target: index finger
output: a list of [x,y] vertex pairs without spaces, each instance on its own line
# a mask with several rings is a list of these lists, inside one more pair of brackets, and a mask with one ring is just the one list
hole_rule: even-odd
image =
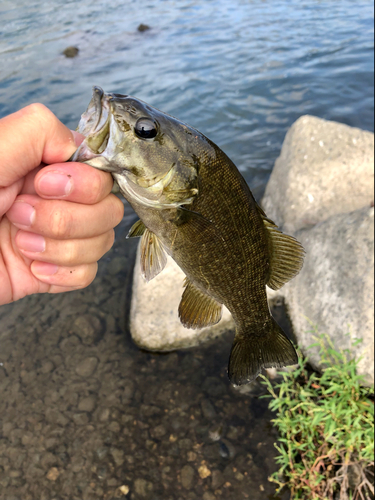
[[63,124],[58,119],[48,108],[41,104],[32,104],[0,120],[0,140],[1,156],[0,169],[1,187],[9,186],[38,166],[43,162],[47,164],[66,161],[77,149],[74,134]]

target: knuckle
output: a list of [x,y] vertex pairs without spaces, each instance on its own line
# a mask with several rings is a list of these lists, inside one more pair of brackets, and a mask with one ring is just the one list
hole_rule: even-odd
[[72,230],[72,217],[69,212],[58,209],[51,214],[50,227],[52,234],[58,239],[62,239],[67,237],[71,234]]
[[33,103],[23,108],[22,113],[25,116],[39,120],[43,117],[48,116],[52,113],[51,112],[44,104],[38,103]]
[[75,242],[71,241],[65,246],[64,251],[64,265],[68,266],[72,266],[78,264],[79,260],[79,254],[77,246]]

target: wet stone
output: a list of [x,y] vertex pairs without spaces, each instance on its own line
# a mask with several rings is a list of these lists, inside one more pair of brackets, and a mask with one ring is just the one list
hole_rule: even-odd
[[110,410],[109,408],[105,408],[101,410],[98,417],[99,419],[99,421],[104,422],[108,421],[108,420],[110,416]]
[[48,360],[44,362],[41,367],[40,370],[41,373],[46,374],[50,373],[55,367],[52,361]]
[[178,443],[179,448],[183,450],[190,450],[192,447],[192,440],[188,438],[184,439],[181,439]]
[[151,482],[144,479],[136,479],[134,482],[134,489],[136,494],[145,499],[150,499],[152,496],[153,489],[153,485]]
[[69,335],[69,336],[65,338],[60,342],[59,346],[61,350],[67,353],[70,353],[75,351],[75,350],[81,343],[80,339],[75,335]]
[[143,32],[151,29],[148,25],[142,23],[138,26],[137,30],[140,32]]
[[102,327],[100,319],[96,316],[92,315],[83,315],[77,317],[74,321],[72,327],[72,332],[78,336],[81,340],[83,344],[87,345],[91,345],[97,342],[101,338],[102,334]]
[[203,500],[216,500],[216,496],[211,492],[210,491],[206,491],[203,495]]
[[224,484],[225,480],[221,471],[219,470],[216,470],[212,471],[212,479],[211,486],[212,484],[212,489],[215,490],[219,488]]
[[79,411],[91,412],[95,409],[97,398],[94,396],[83,397],[79,402],[78,407]]
[[48,422],[52,424],[56,424],[60,425],[64,427],[69,423],[69,419],[62,413],[57,410],[51,409],[48,408],[45,415]]
[[120,449],[116,448],[112,448],[111,450],[111,454],[117,466],[121,466],[124,462],[124,451]]
[[95,371],[97,367],[98,363],[98,359],[95,357],[88,357],[82,361],[77,365],[75,370],[77,374],[78,375],[85,378],[90,377]]
[[214,419],[217,415],[216,411],[214,407],[211,402],[207,399],[203,399],[201,402],[201,406],[202,412],[205,418],[207,418],[209,420]]
[[191,466],[187,465],[185,465],[181,470],[180,476],[181,478],[181,482],[182,486],[186,489],[191,489],[191,488],[193,484],[195,474],[194,470]]
[[120,256],[116,256],[116,257],[112,259],[108,266],[108,273],[112,276],[116,276],[122,272],[126,268],[128,261],[128,259],[124,257]]
[[73,58],[77,56],[79,52],[79,51],[78,47],[72,46],[70,46],[63,50],[63,55],[68,58]]
[[166,428],[162,425],[158,425],[160,426],[156,426],[151,432],[153,438],[159,439],[165,435],[167,431],[166,432]]
[[219,379],[216,377],[207,377],[204,382],[203,384],[203,388],[207,393],[209,395],[213,397],[216,397],[221,396],[227,392],[227,388],[225,384]]
[[72,418],[76,425],[87,425],[89,421],[89,419],[86,413],[75,413]]

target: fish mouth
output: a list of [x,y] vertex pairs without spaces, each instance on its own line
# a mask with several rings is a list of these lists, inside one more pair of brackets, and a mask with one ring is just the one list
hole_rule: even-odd
[[94,86],[91,100],[86,111],[82,114],[77,131],[87,137],[71,158],[71,161],[87,162],[101,155],[106,149],[110,135],[110,104],[111,96],[107,96],[100,87]]
[[93,96],[88,108],[87,112],[92,112],[93,126],[91,133],[87,137],[86,142],[88,146],[94,154],[101,154],[105,149],[108,142],[110,131],[109,123],[110,99],[105,95],[103,90],[99,87],[95,86],[93,89]]

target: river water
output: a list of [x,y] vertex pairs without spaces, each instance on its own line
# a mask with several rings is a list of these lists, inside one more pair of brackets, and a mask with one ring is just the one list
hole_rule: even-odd
[[[241,0],[177,1],[171,0],[119,1],[94,0],[90,3],[60,0],[26,2],[3,0],[0,5],[0,116],[10,113],[31,102],[40,101],[47,105],[70,127],[75,127],[90,98],[92,85],[99,85],[105,90],[133,95],[192,125],[220,146],[241,170],[256,195],[261,195],[288,128],[302,114],[311,114],[373,131],[373,2],[366,0],[351,1],[347,0]],[[61,54],[71,44],[81,49],[77,58],[67,59]],[[136,30],[140,23],[147,24],[151,29],[141,33]]]
[[[88,289],[58,296],[34,296],[0,308],[0,500],[109,500],[113,498],[161,500],[265,500],[278,498],[267,478],[276,469],[273,443],[276,439],[266,401],[258,398],[265,391],[258,384],[245,393],[233,389],[226,378],[226,366],[232,338],[230,333],[211,345],[163,356],[142,352],[131,342],[127,324],[132,267],[137,243],[124,238],[134,216],[128,208],[123,222],[117,230],[115,247],[100,262],[98,277]],[[245,176],[256,197],[261,197],[288,127],[300,116],[307,113],[373,131],[373,1],[320,0],[205,0],[147,0],[143,2],[94,0],[90,2],[1,0],[0,7],[0,117],[34,101],[44,102],[66,124],[74,129],[89,101],[93,84],[110,91],[134,95],[194,126],[225,150]],[[79,47],[79,56],[68,60],[61,52],[70,44]],[[136,29],[142,22],[151,28],[141,33]]]

